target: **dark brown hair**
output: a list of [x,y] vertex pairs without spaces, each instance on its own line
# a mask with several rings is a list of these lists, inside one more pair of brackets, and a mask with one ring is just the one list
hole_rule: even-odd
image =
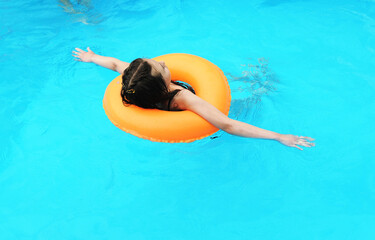
[[122,99],[125,104],[133,104],[140,107],[145,108],[156,108],[160,109],[162,102],[172,98],[180,91],[176,90],[169,92],[160,72],[155,76],[151,75],[152,66],[148,62],[141,58],[138,58],[133,61],[130,64],[124,71],[122,78],[122,86],[121,95]]

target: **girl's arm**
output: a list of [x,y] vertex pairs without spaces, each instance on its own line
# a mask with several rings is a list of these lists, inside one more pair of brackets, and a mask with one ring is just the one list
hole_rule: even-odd
[[117,72],[121,74],[123,74],[124,70],[129,66],[129,63],[121,61],[115,58],[102,56],[96,54],[88,47],[86,53],[84,50],[77,48],[74,49],[77,51],[73,51],[73,55],[76,59],[77,61],[88,62],[92,62],[103,67],[110,69]]
[[229,118],[215,107],[197,96],[189,91],[185,90],[181,90],[175,97],[172,102],[173,108],[177,108],[183,110],[189,110],[199,115],[216,127],[221,129],[228,133],[235,135],[244,137],[257,138],[265,139],[276,140],[283,144],[287,146],[293,147],[304,150],[297,145],[308,147],[314,146],[315,144],[308,141],[314,141],[314,139],[307,137],[302,137],[291,135],[285,135],[259,128],[255,126]]

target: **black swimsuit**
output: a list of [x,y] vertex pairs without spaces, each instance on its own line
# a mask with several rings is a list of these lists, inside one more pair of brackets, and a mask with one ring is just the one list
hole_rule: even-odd
[[[190,91],[195,94],[195,92],[193,88],[187,84],[185,83],[180,82],[172,81],[173,84],[180,86]],[[172,101],[174,97],[179,91],[177,91],[168,101],[167,110],[170,111],[170,107],[171,101]]]

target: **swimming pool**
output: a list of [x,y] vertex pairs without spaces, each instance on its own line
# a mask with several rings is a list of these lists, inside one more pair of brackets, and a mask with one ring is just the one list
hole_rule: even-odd
[[[373,239],[375,234],[372,227],[375,223],[375,186],[373,134],[375,76],[375,1],[279,1],[275,0],[239,1],[110,1],[72,2],[72,6],[66,1],[16,1],[0,1],[1,122],[0,133],[0,239],[281,239]],[[183,52],[201,56],[218,65],[228,76],[232,92],[231,117],[277,132],[311,136],[316,138],[317,147],[303,151],[282,146],[276,142],[241,138],[218,132],[213,137],[187,144],[154,143],[122,132],[108,120],[102,107],[102,99],[106,86],[117,74],[90,64],[74,62],[71,53],[74,47],[88,47],[97,53],[129,61],[138,57],[152,57],[168,53]]]

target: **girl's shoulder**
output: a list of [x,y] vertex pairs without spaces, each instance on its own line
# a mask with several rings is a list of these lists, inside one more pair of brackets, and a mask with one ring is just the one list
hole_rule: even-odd
[[173,111],[178,111],[185,110],[181,108],[186,99],[189,98],[189,95],[192,94],[194,95],[195,93],[194,89],[190,86],[186,84],[181,82],[177,82],[173,81],[171,87],[172,87],[171,91],[179,90],[169,101],[168,106],[168,110]]
[[191,100],[195,97],[197,97],[196,95],[189,90],[185,88],[181,88],[179,92],[171,99],[170,104],[169,110],[173,111],[177,111],[186,110],[185,106],[187,102]]

